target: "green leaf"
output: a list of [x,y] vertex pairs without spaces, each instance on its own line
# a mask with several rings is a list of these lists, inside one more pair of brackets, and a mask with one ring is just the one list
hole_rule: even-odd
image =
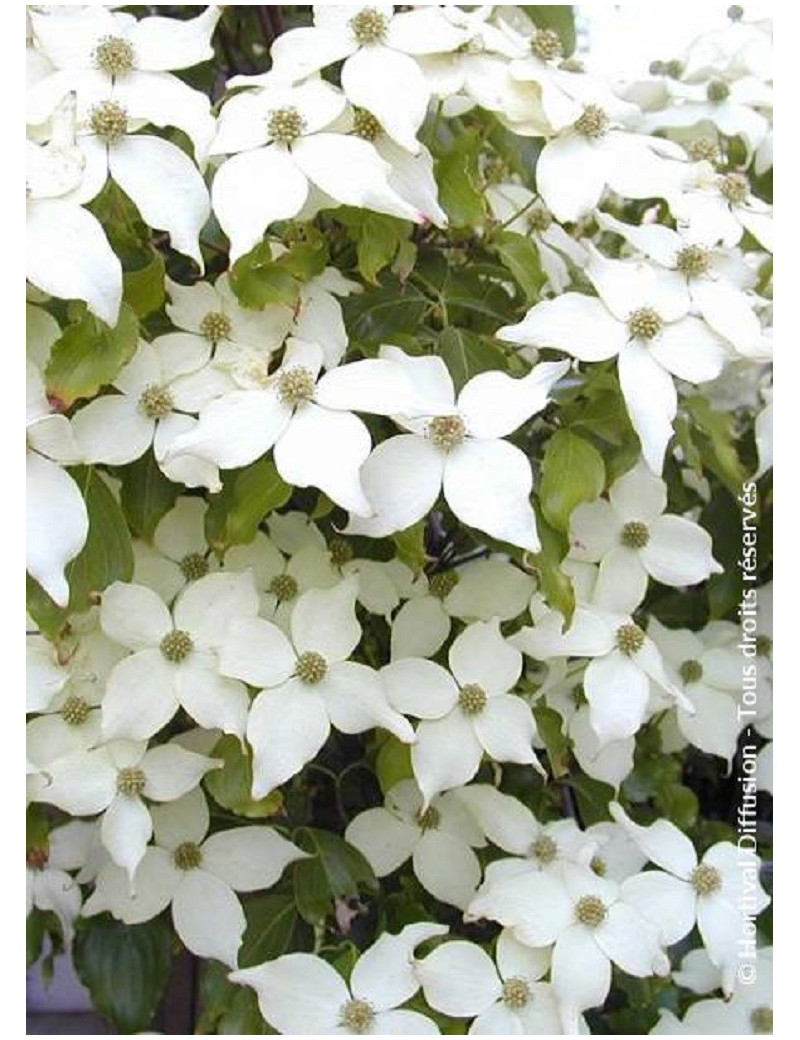
[[435,175],[439,190],[439,202],[447,214],[452,227],[459,228],[473,227],[481,223],[485,216],[485,201],[479,169],[479,156],[481,149],[481,138],[476,132],[467,132],[457,139],[451,150],[436,163]]
[[295,901],[299,913],[310,924],[320,924],[332,910],[334,900],[358,897],[360,887],[377,891],[379,886],[371,866],[359,851],[334,833],[314,828],[303,827],[294,835],[294,842],[314,857],[294,863],[293,880]]
[[687,398],[684,403],[686,410],[693,420],[693,438],[705,466],[720,479],[735,497],[741,490],[741,486],[747,475],[736,448],[735,420],[731,414],[715,411],[707,399],[698,395]]
[[588,827],[596,823],[611,820],[608,806],[615,797],[615,791],[612,786],[598,780],[588,777],[581,773],[574,773],[569,776],[567,781],[575,793],[581,820],[584,827]]
[[182,489],[181,485],[173,483],[164,475],[155,460],[151,449],[146,454],[121,470],[121,479],[120,502],[126,518],[132,530],[140,537],[150,542],[158,523],[173,506]]
[[412,222],[386,215],[344,207],[336,213],[337,218],[344,224],[350,237],[356,244],[359,271],[367,282],[377,284],[377,275],[392,263],[402,244],[407,242],[413,229]]
[[527,302],[531,304],[539,302],[541,289],[544,284],[546,277],[542,269],[538,250],[531,239],[511,231],[500,231],[493,235],[491,241],[492,247],[498,254],[503,263],[512,274],[524,292]]
[[300,288],[299,283],[285,264],[272,261],[270,248],[268,242],[262,242],[247,254],[239,258],[230,269],[230,285],[243,307],[259,310],[270,304],[281,304],[292,307],[298,301]]
[[223,767],[206,774],[203,781],[208,792],[221,807],[229,809],[237,815],[252,818],[267,818],[280,813],[283,803],[281,792],[277,790],[260,799],[253,799],[251,794],[253,781],[251,752],[247,749],[243,749],[238,739],[230,735],[226,735],[219,740],[212,753],[212,757],[223,760]]
[[522,180],[523,184],[531,188],[535,188],[535,179],[534,172],[538,158],[543,146],[543,139],[533,137],[525,137],[515,134],[492,116],[488,140],[508,166],[511,172],[516,173]]
[[41,955],[47,929],[46,924],[47,914],[35,907],[28,915],[26,921],[26,967],[29,968],[36,963]]
[[423,317],[430,304],[426,296],[410,282],[403,284],[392,278],[376,290],[350,296],[342,302],[346,324],[354,340],[367,344],[392,343],[400,333],[416,333]]
[[306,924],[299,918],[293,896],[287,893],[270,892],[252,897],[245,905],[245,914],[247,926],[239,953],[239,963],[242,968],[252,966],[304,947],[309,931]]
[[162,255],[154,249],[150,248],[150,257],[147,263],[134,269],[123,271],[123,298],[140,319],[158,310],[163,304],[165,297],[165,264]]
[[574,509],[581,503],[595,500],[602,493],[605,483],[605,469],[603,459],[597,450],[587,441],[568,430],[559,430],[548,440],[543,459],[539,495],[543,515],[548,522],[559,531],[567,532],[569,528],[569,519]]
[[122,1033],[137,1033],[148,1028],[168,981],[171,967],[171,931],[162,919],[157,918],[143,924],[127,925],[103,914],[79,922],[74,946],[73,957],[77,975],[90,992],[95,1008]]
[[566,538],[553,528],[544,520],[538,507],[534,506],[542,549],[536,554],[526,553],[525,562],[535,567],[538,574],[540,588],[548,604],[563,615],[566,627],[571,623],[575,608],[575,594],[571,580],[561,571],[560,564],[569,549]]
[[277,265],[302,282],[306,282],[323,272],[329,259],[328,247],[326,238],[313,227],[306,227],[304,231],[304,239],[293,243],[289,249],[276,260]]
[[236,544],[247,544],[253,540],[264,517],[287,502],[293,489],[281,479],[272,460],[265,457],[242,469],[228,472],[225,476],[222,491],[212,497],[205,521],[205,531],[209,544],[220,550]]
[[547,5],[543,6],[523,5],[522,9],[530,18],[539,29],[552,29],[557,32],[560,38],[565,55],[569,55],[574,51],[576,43],[574,8],[569,5]]
[[559,713],[540,702],[533,709],[539,735],[544,742],[546,751],[553,775],[557,779],[566,775],[569,767],[569,743],[566,733],[562,730],[563,720]]
[[424,567],[427,557],[425,547],[425,521],[421,520],[412,526],[394,534],[391,538],[395,544],[397,557],[416,574],[420,573]]
[[436,351],[445,362],[457,392],[474,376],[482,372],[493,370],[505,371],[507,367],[506,358],[502,348],[492,341],[476,333],[459,328],[448,327],[439,334]]
[[376,756],[375,771],[382,791],[384,795],[396,784],[402,780],[413,778],[413,769],[411,763],[410,747],[390,734],[383,742]]
[[123,303],[116,327],[110,328],[86,311],[79,320],[67,326],[54,344],[45,372],[45,380],[48,394],[66,408],[79,399],[94,396],[102,387],[110,384],[122,368],[132,357],[136,349],[139,333],[138,321],[134,311]]

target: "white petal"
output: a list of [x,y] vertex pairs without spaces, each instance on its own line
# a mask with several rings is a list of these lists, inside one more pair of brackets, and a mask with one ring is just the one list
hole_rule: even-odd
[[183,664],[176,676],[177,697],[181,705],[194,721],[206,729],[216,729],[243,738],[245,730],[250,702],[246,689],[241,682],[218,675],[213,655],[194,654]]
[[451,615],[467,620],[479,620],[488,621],[495,616],[504,621],[515,618],[527,608],[534,589],[533,579],[511,563],[498,559],[489,558],[470,562],[456,571],[459,580],[455,588],[449,593],[444,602],[447,610]]
[[440,600],[432,596],[422,596],[410,600],[402,606],[395,616],[392,626],[390,657],[392,661],[408,657],[432,657],[446,640],[451,628],[451,620]]
[[454,941],[441,945],[417,964],[417,970],[426,1000],[432,1008],[454,1017],[471,1017],[485,1011],[501,997],[502,987],[497,971],[490,957],[481,947],[467,941]]
[[469,626],[456,638],[449,652],[449,665],[459,685],[478,684],[491,696],[507,692],[515,685],[522,671],[522,656],[519,650],[509,644],[501,634],[498,619],[487,622],[476,622]]
[[546,948],[538,948],[530,947],[519,942],[510,930],[503,930],[497,940],[496,956],[498,968],[503,979],[507,980],[512,977],[521,977],[527,980],[536,980],[544,976],[550,967],[550,951]]
[[345,835],[345,840],[359,850],[370,864],[378,877],[384,877],[400,867],[411,855],[420,838],[420,829],[402,821],[382,807],[366,810],[354,818],[348,826]]
[[355,608],[357,589],[357,578],[347,578],[332,589],[312,589],[302,595],[298,600],[291,617],[291,637],[297,652],[314,651],[321,654],[329,664],[346,660],[354,650],[361,638],[361,627],[356,617]]
[[420,985],[413,956],[415,948],[427,940],[447,933],[447,926],[424,922],[407,925],[399,934],[384,933],[358,960],[351,973],[350,984],[354,997],[366,1000],[378,1011],[394,1008],[411,998],[417,991]]
[[48,770],[47,782],[42,791],[39,799],[54,805],[75,816],[95,815],[105,809],[116,795],[117,770],[111,765],[106,748],[86,752],[80,751],[60,759],[53,763]]
[[121,794],[116,796],[104,814],[101,825],[101,839],[115,863],[126,870],[132,882],[134,873],[145,853],[146,847],[152,833],[152,822],[148,810],[139,797]]
[[679,711],[678,724],[682,733],[694,746],[709,754],[715,754],[726,759],[730,763],[736,751],[737,738],[742,726],[737,701],[727,692],[721,692],[703,682],[692,686],[690,698],[695,708],[695,715],[690,715],[683,711]]
[[725,899],[712,896],[698,899],[697,906],[697,917],[698,929],[710,958],[722,974],[722,988],[724,993],[730,994],[734,987],[736,976],[736,967],[740,960],[740,946],[744,917],[742,909]]
[[158,646],[165,635],[172,630],[172,622],[169,611],[159,596],[150,589],[143,586],[116,581],[104,591],[101,602],[100,621],[104,633],[116,642],[134,651]]
[[672,424],[677,410],[677,395],[671,376],[652,356],[648,348],[636,342],[631,342],[621,351],[618,361],[618,371],[621,388],[632,423],[641,441],[643,455],[654,474],[661,474],[666,449],[673,432]]
[[443,831],[432,830],[425,833],[413,853],[414,871],[422,886],[437,899],[456,906],[464,910],[474,895],[481,878],[481,868],[475,853],[462,841]]
[[28,203],[26,236],[27,260],[27,278],[40,289],[59,298],[84,300],[95,315],[110,326],[116,325],[122,294],[122,271],[120,263],[110,246],[97,219],[90,213],[73,203],[52,199]]
[[708,278],[696,279],[691,288],[693,301],[705,320],[712,329],[730,342],[741,352],[747,354],[756,349],[761,339],[762,332],[760,324],[746,294],[722,278],[715,280]]
[[94,891],[84,906],[83,915],[88,916],[107,910],[124,923],[133,925],[146,921],[157,915],[169,905],[182,876],[173,863],[171,854],[162,849],[150,846],[135,871],[133,892],[127,872],[112,862],[107,862],[96,878]]
[[649,696],[649,685],[647,677],[633,661],[617,650],[605,657],[596,659],[589,664],[584,675],[584,688],[590,707],[591,724],[598,737],[601,745],[610,741],[623,739],[636,733],[643,723]]
[[610,811],[613,817],[625,830],[638,847],[645,853],[652,862],[681,879],[687,879],[697,864],[697,856],[691,841],[673,824],[666,820],[659,820],[650,826],[644,827],[635,824],[617,803],[611,802]]
[[389,664],[381,670],[380,675],[389,703],[398,711],[418,718],[435,719],[446,715],[456,704],[458,697],[458,688],[449,673],[438,664],[420,658],[408,657]]
[[294,82],[304,79],[305,77],[347,57],[358,46],[350,32],[344,27],[335,26],[323,28],[315,25],[290,30],[280,35],[274,42],[271,49],[273,69],[277,74]]
[[496,334],[499,339],[518,344],[561,350],[583,361],[605,360],[618,354],[628,339],[627,326],[616,319],[600,299],[577,293],[567,293],[538,304],[517,325],[501,327]]
[[146,776],[145,796],[154,801],[171,801],[183,796],[198,785],[203,775],[210,770],[221,766],[222,762],[184,749],[174,742],[151,748],[146,753],[140,764]]
[[530,810],[517,799],[502,793],[489,784],[474,784],[451,793],[452,797],[466,805],[488,839],[505,851],[519,855],[527,853],[540,827]]
[[232,982],[251,986],[257,993],[262,1017],[279,1032],[284,1034],[321,1035],[333,1032],[338,1023],[340,1009],[350,998],[347,986],[333,967],[314,955],[303,953],[292,953],[255,967],[236,971],[229,976]]
[[466,422],[469,434],[474,437],[492,439],[507,436],[547,405],[551,388],[569,368],[569,361],[539,363],[524,378],[516,379],[497,371],[485,372],[473,377],[463,388],[458,399],[458,408]]
[[570,554],[572,558],[593,563],[599,562],[618,543],[621,525],[611,505],[604,499],[599,499],[593,502],[584,502],[579,504],[570,515]]
[[405,149],[415,154],[419,147],[416,136],[427,111],[429,89],[420,67],[413,59],[398,51],[379,45],[361,48],[347,59],[341,70],[341,87],[353,105],[367,109],[376,117],[389,136]]
[[44,711],[63,688],[70,676],[67,669],[59,665],[55,659],[55,650],[51,643],[39,635],[29,635],[26,640],[26,712]]
[[233,620],[228,628],[220,653],[219,662],[220,672],[224,675],[241,679],[253,686],[266,687],[278,685],[290,677],[296,664],[296,656],[288,639],[277,626],[261,618],[241,618]]
[[289,426],[277,441],[274,451],[275,465],[285,481],[298,487],[317,486],[339,505],[358,514],[368,516],[373,511],[363,492],[358,472],[370,453],[371,441],[368,429],[358,417],[348,412],[337,412],[309,402],[296,411]]
[[192,141],[198,162],[203,160],[214,136],[215,124],[207,97],[171,74],[152,72],[146,75],[134,70],[130,74],[116,80],[114,87],[114,100],[125,108],[130,120],[142,119],[158,127],[175,127],[184,131]]
[[609,490],[609,499],[621,523],[636,520],[649,524],[665,511],[667,503],[667,487],[665,482],[651,472],[643,462],[639,462],[636,466],[617,479]]
[[326,408],[349,411],[361,411],[373,414],[389,415],[413,413],[418,396],[411,381],[403,367],[387,359],[375,358],[355,362],[332,369],[320,379],[316,394],[316,401]]
[[515,872],[483,888],[468,909],[468,920],[487,918],[513,928],[519,939],[527,945],[538,947],[550,946],[564,931],[574,919],[574,904],[561,879],[545,871],[535,871],[529,863],[522,862]]
[[650,539],[646,547],[640,551],[640,559],[652,577],[664,584],[674,586],[692,585],[709,578],[711,574],[718,573],[721,569],[712,555],[713,544],[710,534],[696,523],[679,516],[668,515],[657,518],[650,527]]
[[87,462],[115,465],[124,465],[141,457],[152,442],[156,423],[141,412],[137,399],[122,394],[99,397],[77,411],[72,422],[76,440]]
[[118,662],[109,677],[102,707],[103,733],[104,740],[124,738],[144,741],[156,733],[171,720],[178,708],[175,666],[169,663],[157,649],[144,649]]
[[606,919],[595,931],[597,944],[610,959],[628,974],[638,977],[644,977],[654,974],[666,974],[669,970],[669,961],[659,946],[655,929],[649,928],[645,919],[624,902],[620,900],[608,908]]
[[443,484],[445,497],[452,510],[462,522],[502,541],[536,552],[540,547],[534,514],[530,502],[533,479],[529,460],[519,449],[502,440],[467,440],[449,454],[445,463]]
[[293,217],[302,209],[308,194],[308,182],[291,155],[280,147],[275,145],[236,155],[226,161],[216,173],[212,187],[213,210],[231,244],[230,257],[232,262],[249,251],[260,241],[266,228],[275,221]]
[[543,772],[531,747],[536,731],[531,709],[521,698],[506,694],[502,694],[489,699],[485,709],[474,720],[475,734],[488,755],[497,761],[507,761],[534,765]]
[[543,660],[549,657],[584,656],[592,657],[609,653],[614,645],[614,629],[606,620],[586,608],[577,607],[570,627],[562,633],[564,619],[557,611],[551,611],[532,628],[524,628],[513,637],[513,643],[530,656]]
[[376,144],[379,154],[392,166],[388,182],[400,195],[415,207],[432,223],[440,227],[446,227],[448,222],[447,215],[438,202],[438,188],[434,175],[434,161],[428,149],[421,145],[416,155],[410,153],[398,145],[387,136],[378,137]]
[[450,21],[445,10],[437,7],[422,7],[396,13],[392,17],[387,30],[387,44],[397,50],[413,55],[423,55],[444,54],[457,50],[469,37],[469,30]]
[[403,1009],[397,1009],[378,1013],[371,1027],[372,1032],[377,1035],[439,1035],[439,1029],[432,1020],[417,1012]]
[[[81,550],[86,540],[89,524],[85,503],[76,483],[59,465],[33,452],[28,452],[26,460],[26,569],[59,606],[66,607],[69,599],[69,590],[65,573],[66,566]],[[52,517],[59,517],[57,526],[52,523]]]
[[605,186],[605,174],[604,165],[596,147],[578,134],[570,133],[549,141],[543,149],[537,161],[537,187],[548,208],[560,222],[574,221],[595,208],[601,197]]
[[609,259],[590,245],[590,259],[586,267],[586,273],[603,301],[618,321],[627,322],[632,313],[639,308],[646,307],[652,308],[664,322],[675,322],[687,314],[690,304],[685,277],[672,270],[665,271],[643,262]]
[[326,707],[320,695],[297,679],[292,679],[278,689],[262,691],[252,704],[247,726],[247,738],[254,751],[253,772],[253,798],[261,798],[297,773],[314,757],[325,742],[330,731],[330,724]]
[[202,267],[202,257],[199,245],[199,233],[211,213],[208,191],[196,166],[177,146],[159,138],[138,135],[124,138],[109,150],[109,172],[116,182],[134,202],[145,222],[156,228],[166,230],[170,235],[172,248],[194,259]]
[[605,556],[600,565],[592,600],[598,606],[615,613],[630,614],[637,608],[644,598],[648,583],[648,573],[643,561],[642,553],[620,545],[612,549]]
[[565,1021],[565,1031],[577,1032],[576,1028],[570,1030],[566,1028],[582,1009],[603,1005],[611,985],[611,968],[610,961],[597,945],[588,929],[578,923],[566,929],[558,938],[553,951],[552,964],[552,982],[562,1006],[562,1017]]
[[172,915],[176,931],[188,949],[198,956],[218,959],[231,967],[236,967],[238,951],[246,925],[245,917],[238,899],[228,885],[203,869],[187,871],[176,889],[172,905]]
[[210,40],[222,10],[218,5],[209,5],[197,17],[183,20],[150,16],[134,22],[129,26],[126,34],[135,48],[138,68],[151,70],[161,70],[187,68],[214,57]]
[[156,548],[171,560],[180,562],[189,554],[206,552],[206,543],[204,529],[204,522],[207,506],[203,499],[189,496],[181,496],[170,511],[161,519],[154,532],[153,542]]
[[34,905],[42,910],[55,912],[61,925],[65,943],[70,945],[74,932],[73,924],[81,911],[82,897],[80,885],[66,872],[49,867],[35,874],[33,879],[34,891]]
[[663,945],[670,945],[681,940],[694,927],[697,901],[692,889],[687,882],[661,871],[648,870],[634,875],[622,882],[622,898],[658,930]]
[[412,746],[411,754],[413,771],[427,804],[434,795],[444,790],[465,784],[476,774],[483,751],[475,735],[473,726],[456,707],[448,716],[438,720],[421,722],[417,730],[417,741]]
[[240,617],[255,617],[259,608],[259,599],[251,571],[239,573],[228,573],[222,572],[209,574],[187,586],[175,602],[174,611],[175,628],[189,632],[196,647],[217,648],[223,643],[229,624]]
[[249,464],[269,450],[287,426],[291,418],[291,409],[282,403],[276,394],[269,391],[248,390],[227,394],[211,403],[202,410],[198,423],[191,432],[173,441],[167,459],[183,454],[196,455],[214,462],[223,469],[238,468]]
[[332,724],[343,733],[360,733],[377,726],[387,729],[404,742],[411,743],[414,738],[414,732],[408,721],[392,709],[385,698],[378,673],[364,664],[346,661],[334,665],[317,688],[323,698]]
[[679,378],[695,383],[701,383],[715,378],[720,374],[727,359],[727,354],[724,341],[699,318],[688,316],[677,322],[665,326],[649,346],[651,354],[666,370]]
[[431,405],[431,411],[435,414],[447,414],[454,410],[455,394],[453,383],[446,365],[441,357],[433,356],[412,356],[395,346],[385,345],[380,348],[380,357],[389,359],[404,367],[411,380],[420,393]]
[[185,842],[200,844],[208,832],[210,820],[208,804],[201,788],[196,787],[178,800],[153,806],[151,810],[156,844],[172,852],[181,844]]

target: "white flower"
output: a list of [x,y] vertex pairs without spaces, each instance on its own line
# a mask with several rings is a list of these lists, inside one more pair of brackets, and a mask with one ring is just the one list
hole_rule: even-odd
[[26,851],[26,885],[27,915],[35,908],[45,911],[53,911],[59,919],[66,947],[71,944],[74,932],[74,922],[81,910],[82,894],[78,883],[66,871],[81,869],[86,861],[94,832],[94,825],[79,821],[73,821],[50,831],[45,844],[29,846]]
[[608,491],[608,498],[580,504],[570,516],[570,555],[576,559],[600,564],[593,600],[622,611],[632,611],[645,597],[649,576],[663,584],[677,587],[696,584],[723,570],[712,555],[711,535],[699,525],[681,516],[664,515],[667,503],[667,485],[641,462],[615,481]]
[[94,891],[82,909],[85,917],[107,910],[126,924],[137,924],[156,916],[170,905],[174,927],[186,947],[199,957],[212,957],[234,968],[247,922],[236,893],[269,888],[277,882],[287,865],[308,855],[265,825],[241,827],[208,835],[210,818],[206,800],[200,788],[195,788],[178,800],[152,809],[155,844],[148,847],[134,875],[135,895],[131,891],[125,872],[112,863],[105,866],[97,877]]
[[146,743],[120,740],[89,751],[79,751],[61,758],[49,767],[46,780],[37,794],[37,800],[46,801],[75,816],[103,814],[100,829],[102,842],[116,864],[125,869],[132,884],[136,868],[141,861],[152,833],[152,817],[143,799],[153,802],[169,802],[178,799],[196,786],[207,771],[222,766],[220,761],[188,751],[173,742],[148,749]]
[[424,888],[436,898],[464,909],[474,894],[480,880],[481,868],[473,849],[486,843],[481,830],[461,803],[457,792],[452,791],[433,799],[427,809],[423,809],[423,798],[414,780],[402,780],[387,792],[384,806],[369,809],[355,817],[347,827],[344,838],[365,856],[379,878],[394,872],[412,856],[414,873]]
[[[61,466],[81,461],[81,455],[73,436],[70,420],[65,416],[54,413],[45,393],[44,383],[35,365],[27,361],[26,454],[26,569],[58,606],[66,607],[69,600],[69,589],[65,569],[83,548],[88,534],[89,520],[84,498],[75,481]],[[54,516],[58,518],[57,526],[53,524]]]
[[533,481],[529,459],[517,448],[502,439],[546,406],[550,389],[569,367],[567,362],[539,364],[520,380],[497,371],[481,373],[465,384],[456,401],[453,383],[446,366],[439,356],[412,357],[395,347],[381,347],[381,356],[403,366],[428,402],[428,418],[415,419],[405,415],[397,420],[409,433],[381,442],[364,464],[361,474],[365,490],[376,516],[351,518],[347,532],[378,537],[409,527],[426,515],[436,502],[441,488],[451,509],[461,521],[493,537],[536,552],[540,546],[530,499]]
[[599,294],[600,299],[572,292],[535,305],[518,325],[502,327],[496,336],[517,344],[558,349],[585,361],[601,361],[617,356],[620,386],[633,425],[640,439],[644,456],[653,473],[661,473],[666,448],[673,432],[672,423],[677,411],[677,395],[672,376],[697,384],[717,377],[726,361],[725,342],[700,319],[689,315],[690,300],[683,279],[643,263],[609,260],[594,249],[585,270]]
[[[205,534],[205,518],[208,505],[202,497],[180,496],[172,508],[160,520],[154,532],[152,547],[141,541],[134,542],[135,564],[132,583],[152,588],[165,602],[170,603],[186,584],[198,580],[217,568],[218,562],[210,553]],[[245,566],[229,569],[246,570]]]
[[223,675],[233,676],[261,689],[250,708],[247,724],[247,738],[253,749],[253,797],[261,798],[301,770],[315,756],[328,738],[331,724],[344,733],[357,733],[382,725],[406,743],[414,740],[411,725],[386,702],[377,673],[365,665],[347,660],[361,639],[361,627],[354,614],[358,579],[348,578],[331,590],[310,590],[298,598],[290,619],[291,641],[277,626],[260,618],[240,619],[231,623],[221,651],[220,667]]
[[635,824],[617,803],[611,803],[610,811],[652,862],[664,869],[638,874],[622,883],[625,896],[645,918],[658,928],[663,943],[670,946],[689,933],[696,923],[711,961],[721,970],[723,991],[730,995],[734,985],[745,913],[755,917],[771,902],[758,881],[759,858],[753,853],[745,854],[730,842],[720,842],[712,846],[699,861],[690,839],[666,819],[645,827]]
[[360,957],[353,968],[348,985],[332,966],[317,956],[305,953],[288,954],[258,966],[235,971],[229,976],[233,982],[250,986],[257,992],[262,1017],[281,1034],[319,1035],[345,1034],[438,1035],[439,1031],[431,1020],[417,1012],[396,1008],[414,996],[419,988],[413,957],[413,950],[423,942],[447,933],[446,926],[423,922],[409,925],[396,935],[385,933]]
[[737,171],[717,175],[708,164],[699,164],[699,171],[692,181],[670,199],[670,207],[677,221],[687,224],[692,235],[701,241],[718,242],[729,248],[735,246],[747,230],[770,253],[773,248],[773,227],[772,206],[752,194],[747,176]]
[[201,726],[243,736],[249,703],[244,685],[218,673],[218,651],[230,624],[237,619],[256,616],[259,604],[251,574],[212,573],[187,586],[177,599],[172,614],[156,593],[145,587],[115,581],[102,595],[101,616],[102,629],[111,639],[133,651],[115,666],[109,677],[102,710],[104,738],[146,739],[160,730],[182,706]]

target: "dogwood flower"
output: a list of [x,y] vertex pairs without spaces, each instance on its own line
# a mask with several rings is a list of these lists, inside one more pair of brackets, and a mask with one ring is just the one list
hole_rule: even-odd
[[152,818],[144,799],[153,802],[171,802],[183,796],[196,786],[205,773],[222,765],[221,761],[186,750],[173,741],[150,749],[144,742],[117,740],[91,750],[75,752],[56,761],[48,769],[45,783],[37,795],[37,800],[45,801],[75,816],[103,814],[100,826],[101,840],[114,862],[125,870],[132,885],[135,872],[144,855],[152,833]]
[[220,672],[261,688],[250,709],[247,722],[247,739],[253,749],[253,798],[261,798],[301,770],[314,757],[328,738],[331,724],[344,733],[358,733],[376,726],[383,726],[405,742],[413,741],[413,731],[408,721],[391,708],[383,694],[378,675],[368,666],[347,660],[361,639],[361,627],[354,614],[358,580],[350,577],[332,589],[308,591],[298,598],[290,619],[291,640],[273,623],[255,617],[233,620],[224,639],[220,661]]
[[132,894],[126,873],[112,862],[99,872],[93,892],[82,910],[87,918],[106,910],[130,926],[153,918],[169,906],[176,931],[186,947],[197,956],[214,958],[235,968],[246,925],[244,913],[236,893],[269,888],[277,882],[287,865],[308,855],[267,826],[247,826],[208,834],[210,819],[206,799],[200,788],[195,788],[180,799],[151,809],[155,844],[148,847],[135,873],[136,893]]
[[670,199],[670,207],[676,220],[688,225],[692,235],[703,241],[718,242],[729,248],[737,245],[746,230],[768,251],[773,252],[773,229],[772,206],[751,193],[749,180],[744,173],[737,171],[717,175],[709,165],[700,163],[697,173],[681,192]]
[[727,359],[724,341],[701,320],[688,314],[690,302],[683,280],[644,263],[610,260],[594,249],[585,270],[600,298],[570,292],[535,305],[518,325],[501,327],[496,336],[516,344],[559,349],[584,361],[602,361],[616,356],[620,385],[630,418],[641,442],[643,454],[653,473],[660,474],[677,407],[677,395],[672,376],[697,383],[716,378]]
[[427,397],[430,418],[413,418],[405,415],[397,420],[409,433],[381,442],[363,465],[361,475],[366,495],[373,507],[373,515],[351,518],[346,532],[379,537],[412,526],[432,508],[442,488],[449,505],[459,519],[493,537],[536,552],[540,545],[529,497],[533,486],[529,461],[520,450],[502,439],[546,406],[550,389],[568,369],[568,362],[538,364],[527,376],[517,380],[497,371],[482,373],[467,382],[456,400],[453,383],[444,361],[436,356],[411,357],[396,347],[381,347],[381,357],[402,366]]
[[234,971],[229,977],[233,982],[250,986],[257,992],[262,1017],[281,1034],[329,1035],[334,1034],[403,1034],[438,1035],[439,1030],[431,1020],[418,1012],[398,1008],[414,996],[420,985],[413,959],[414,948],[430,939],[446,934],[446,926],[421,921],[407,926],[398,934],[385,933],[361,955],[353,968],[348,985],[330,964],[315,955],[304,953],[287,954],[259,966]]
[[[198,580],[217,568],[217,562],[210,552],[205,536],[205,521],[208,505],[201,497],[179,496],[172,508],[162,518],[154,530],[152,547],[144,543],[135,543],[135,563],[132,583],[152,588],[165,602],[170,603],[187,584]],[[246,567],[228,569],[245,570]]]
[[218,652],[229,626],[237,618],[256,616],[259,604],[251,573],[231,574],[222,572],[208,575],[187,586],[175,602],[172,613],[155,592],[143,586],[115,582],[102,594],[101,625],[106,635],[133,652],[118,663],[109,676],[102,709],[104,739],[146,739],[166,725],[181,706],[202,726],[242,736],[250,702],[242,684],[219,673]]
[[72,821],[50,831],[45,842],[29,845],[26,850],[26,895],[28,916],[34,909],[54,912],[60,923],[65,944],[70,947],[74,934],[74,923],[80,913],[83,900],[80,886],[68,872],[84,866],[94,831],[94,825],[79,821]]

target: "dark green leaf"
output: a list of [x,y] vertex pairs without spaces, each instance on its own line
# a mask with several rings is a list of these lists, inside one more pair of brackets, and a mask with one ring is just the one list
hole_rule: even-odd
[[565,620],[565,627],[571,623],[575,607],[575,595],[571,580],[561,571],[560,564],[569,549],[566,538],[549,525],[542,517],[539,509],[535,506],[538,531],[542,547],[538,554],[526,554],[526,561],[536,568],[542,593],[550,606],[561,613]]
[[403,284],[393,279],[379,289],[351,296],[342,302],[347,327],[351,330],[352,338],[362,343],[371,344],[392,343],[399,333],[415,333],[429,305],[428,299],[410,282]]
[[715,411],[707,399],[698,395],[686,399],[685,406],[694,423],[693,438],[705,466],[721,480],[735,497],[740,492],[742,483],[747,475],[738,453],[733,418],[731,414]]
[[285,504],[291,495],[291,487],[282,480],[271,459],[265,457],[242,469],[226,473],[222,491],[212,496],[205,523],[206,538],[214,548],[223,549],[236,544],[247,544],[253,540],[261,522],[267,514]]
[[282,797],[279,789],[262,798],[254,800],[251,795],[253,779],[252,774],[252,759],[249,749],[243,749],[238,739],[230,734],[222,737],[214,747],[212,756],[223,761],[223,767],[206,774],[204,781],[207,791],[221,807],[229,809],[238,815],[253,818],[262,818],[274,816],[280,812],[282,807]]
[[413,227],[411,222],[382,214],[342,207],[335,216],[346,226],[349,235],[356,244],[359,271],[366,281],[377,285],[377,275],[392,263],[401,245],[408,241]]
[[382,792],[386,794],[394,785],[402,780],[414,778],[409,745],[402,742],[390,734],[381,745],[376,757],[375,770]]
[[449,327],[440,332],[437,345],[437,352],[445,362],[457,392],[474,376],[482,372],[493,370],[505,371],[507,367],[506,357],[502,349],[494,342],[482,336],[464,329]]
[[116,327],[110,328],[86,312],[80,320],[66,327],[54,345],[45,372],[45,378],[48,394],[66,407],[79,399],[94,396],[102,386],[109,385],[134,354],[138,341],[139,327],[135,312],[123,303]]
[[439,202],[447,214],[451,225],[456,228],[472,227],[481,223],[485,216],[485,204],[478,159],[482,141],[477,133],[467,132],[457,139],[451,150],[436,163],[435,174],[439,190]]
[[602,457],[596,449],[584,439],[567,430],[559,430],[548,440],[543,459],[539,496],[543,514],[547,521],[558,530],[566,533],[569,528],[569,519],[576,506],[583,502],[593,501],[601,494],[605,483],[605,469]]
[[545,281],[545,275],[541,267],[539,252],[531,239],[511,231],[499,231],[492,236],[491,244],[504,264],[512,274],[522,289],[529,304],[533,304],[539,301],[541,289]]
[[155,460],[151,449],[145,455],[121,470],[121,482],[120,499],[123,511],[132,530],[140,537],[150,542],[158,523],[174,504],[181,490],[181,486],[173,483],[165,477]]
[[123,272],[123,297],[140,319],[158,310],[164,302],[165,294],[165,264],[162,255],[154,249],[150,249],[150,258],[146,264]]
[[304,827],[295,834],[294,842],[314,857],[294,864],[293,877],[295,900],[298,911],[305,920],[312,924],[319,924],[331,912],[334,899],[358,897],[360,886],[374,891],[378,889],[378,882],[370,865],[360,852],[332,832]]
[[300,285],[286,265],[273,261],[269,244],[264,241],[247,254],[236,260],[230,271],[230,284],[240,303],[246,308],[260,310],[271,304],[282,304],[290,307],[295,305],[299,297]]
[[392,537],[396,549],[397,557],[410,568],[416,574],[421,573],[427,558],[425,548],[425,521],[423,520],[402,531],[395,533]]
[[615,789],[610,785],[579,773],[574,773],[569,776],[567,781],[575,793],[581,820],[584,827],[588,827],[596,823],[611,820],[608,808],[609,804],[615,797]]
[[533,710],[538,732],[544,743],[553,776],[557,779],[567,774],[569,762],[569,743],[565,733],[562,729],[564,721],[558,712],[539,702]]
[[297,949],[301,949],[308,938],[308,927],[298,916],[293,896],[286,893],[269,892],[257,895],[246,902],[245,911],[247,926],[239,953],[239,963],[242,968],[257,965]]
[[78,977],[90,992],[94,1006],[103,1015],[122,1033],[138,1033],[149,1026],[168,981],[171,967],[171,932],[160,917],[139,925],[127,925],[105,914],[81,920],[76,936],[73,957]]

